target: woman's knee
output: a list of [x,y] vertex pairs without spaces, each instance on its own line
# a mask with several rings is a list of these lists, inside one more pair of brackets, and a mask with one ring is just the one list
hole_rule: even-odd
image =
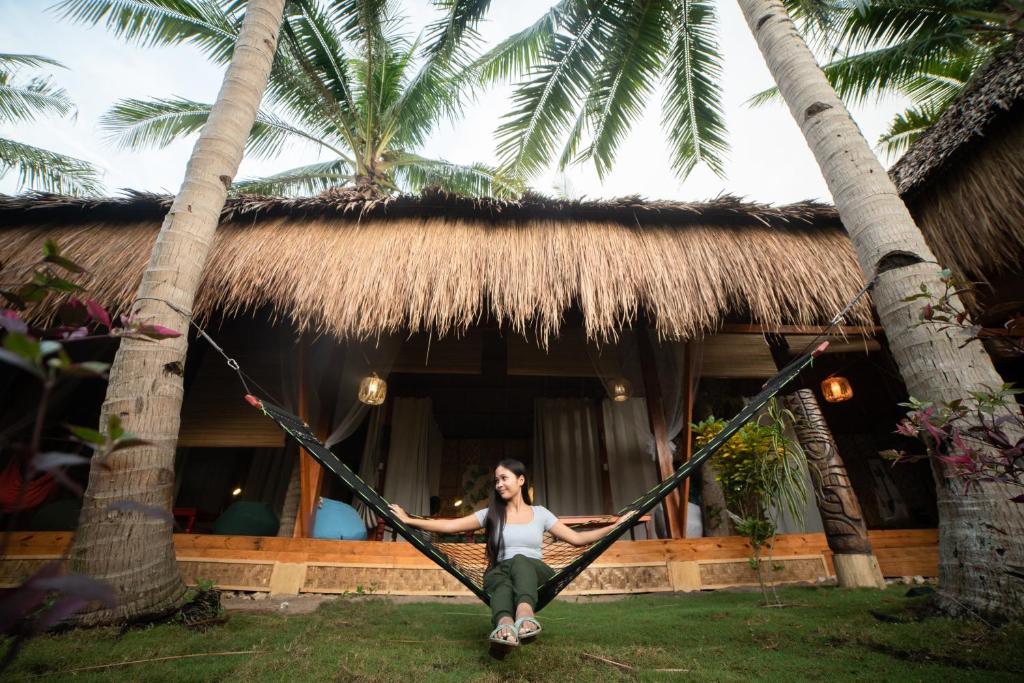
[[530,559],[523,555],[517,555],[512,558],[511,567],[511,571],[514,573],[525,569],[531,571],[536,570]]

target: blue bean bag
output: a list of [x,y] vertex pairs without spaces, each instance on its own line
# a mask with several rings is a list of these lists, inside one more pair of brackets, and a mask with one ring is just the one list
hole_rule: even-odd
[[348,540],[367,540],[367,531],[365,525],[358,513],[353,507],[340,501],[321,497],[319,500],[314,520],[312,536],[319,539]]

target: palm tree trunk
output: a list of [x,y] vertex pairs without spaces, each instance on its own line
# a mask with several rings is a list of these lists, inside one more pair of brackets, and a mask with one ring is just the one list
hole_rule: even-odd
[[[91,625],[154,616],[173,609],[185,591],[175,558],[171,523],[137,505],[170,510],[174,487],[174,463],[183,391],[182,378],[188,335],[156,342],[123,339],[114,361],[101,414],[101,430],[111,415],[119,416],[126,429],[147,441],[148,445],[121,450],[93,460],[71,557],[72,569],[113,584],[118,598],[117,608],[84,614],[80,622]],[[236,46],[213,110],[188,163],[183,184],[164,221],[137,293],[132,315],[181,331],[188,331],[189,320],[174,309],[190,312],[226,196],[242,158],[245,144],[267,83],[286,0],[250,0]],[[112,504],[125,501],[137,506],[109,509]]]
[[[779,0],[738,0],[773,77],[816,158],[865,274],[880,274],[872,296],[895,359],[910,394],[925,400],[946,401],[966,397],[969,391],[1003,384],[981,344],[965,344],[966,334],[936,332],[934,327],[917,325],[920,304],[904,300],[924,286],[935,292],[942,292],[936,260],[891,181],[822,72]],[[1024,506],[1008,502],[1011,495],[1005,487],[990,485],[963,496],[959,485],[940,473],[936,474],[939,502],[940,536],[940,595],[949,611],[1004,616],[1024,616],[1024,582],[1018,577],[1024,569]]]

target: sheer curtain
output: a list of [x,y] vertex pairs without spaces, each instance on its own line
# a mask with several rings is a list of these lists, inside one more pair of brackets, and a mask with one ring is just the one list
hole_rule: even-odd
[[602,513],[601,476],[599,461],[598,409],[593,402],[583,399],[536,399],[533,461],[534,493],[537,504],[545,506],[557,515],[585,515]]
[[[383,406],[378,406],[371,409],[367,435],[359,468],[358,476],[375,490],[378,485],[379,474],[382,464],[382,456],[383,429],[386,413]],[[378,520],[376,514],[365,505],[362,500],[357,499],[353,504],[368,528],[376,527]]]
[[431,400],[427,398],[397,398],[393,400],[390,440],[387,459],[383,497],[404,507],[410,514],[428,516],[431,491],[432,472],[439,471],[441,448],[441,434],[433,417]]
[[[645,398],[632,398],[619,404],[606,399],[603,405],[606,444],[609,462],[609,473],[612,483],[613,505],[616,509],[633,500],[657,481],[656,458],[657,451],[648,416]],[[657,340],[653,331],[649,331],[655,367],[664,406],[668,441],[674,454],[677,450],[676,440],[685,433],[687,414],[685,382],[689,377],[691,396],[695,395],[699,381],[703,347],[702,342]],[[618,343],[601,349],[588,344],[588,350],[596,372],[606,387],[618,376],[628,379],[636,396],[644,396],[644,384],[635,332],[631,330],[623,333]],[[699,507],[692,503],[688,508],[686,537],[700,537],[704,533]]]
[[[651,488],[657,481],[656,471],[647,449],[651,438],[646,405],[644,399],[632,398],[622,402],[616,402],[609,399],[602,400],[603,421],[613,509],[617,511]],[[639,539],[645,537],[645,527],[637,527],[635,531]]]
[[337,395],[331,423],[332,428],[324,444],[329,448],[343,441],[354,433],[365,419],[369,406],[358,400],[358,390],[361,379],[373,372],[386,379],[389,374],[401,347],[401,339],[396,335],[390,335],[374,341],[352,342],[347,345],[344,354],[343,368],[337,386],[333,388]]

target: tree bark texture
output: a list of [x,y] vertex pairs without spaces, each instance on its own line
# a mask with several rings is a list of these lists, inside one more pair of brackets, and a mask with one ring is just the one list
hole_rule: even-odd
[[813,391],[805,388],[784,397],[784,405],[795,416],[794,431],[813,471],[816,484],[815,495],[817,506],[822,519],[828,545],[834,555],[856,555],[867,556],[862,564],[875,569],[867,574],[859,570],[851,576],[844,573],[851,564],[835,563],[839,585],[845,587],[858,587],[867,586],[884,587],[884,580],[874,559],[859,501],[852,487],[836,444]]
[[700,466],[701,486],[701,497],[704,531],[705,536],[728,536],[736,534],[731,520],[728,516],[724,492],[720,483],[717,478],[717,471],[714,465],[714,458],[705,462]]
[[[921,400],[940,401],[966,397],[970,391],[1003,384],[981,344],[965,344],[967,335],[917,324],[921,304],[904,300],[924,286],[936,293],[943,291],[937,262],[892,182],[827,80],[779,0],[739,0],[740,6],[777,85],[816,158],[867,278],[879,274],[873,293],[875,306],[908,392]],[[958,484],[938,473],[940,535],[940,595],[949,611],[1024,617],[1024,524],[1024,506],[1009,502],[1010,495],[1004,486],[985,486],[964,496]]]
[[[187,347],[187,334],[177,338],[157,342],[123,339],[115,358],[101,415],[101,430],[111,415],[119,416],[125,428],[150,443],[94,458],[71,556],[71,569],[108,582],[116,589],[117,608],[85,613],[79,621],[90,625],[137,619],[173,610],[185,590],[176,562],[170,521],[138,508],[110,507],[124,502],[169,511],[173,502],[175,454],[183,392],[182,377]],[[241,162],[246,141],[268,81],[285,0],[250,0],[240,33],[215,106],[193,150],[181,188],[164,221],[131,311],[138,318],[187,333],[190,320],[167,304],[190,313],[229,187]]]

